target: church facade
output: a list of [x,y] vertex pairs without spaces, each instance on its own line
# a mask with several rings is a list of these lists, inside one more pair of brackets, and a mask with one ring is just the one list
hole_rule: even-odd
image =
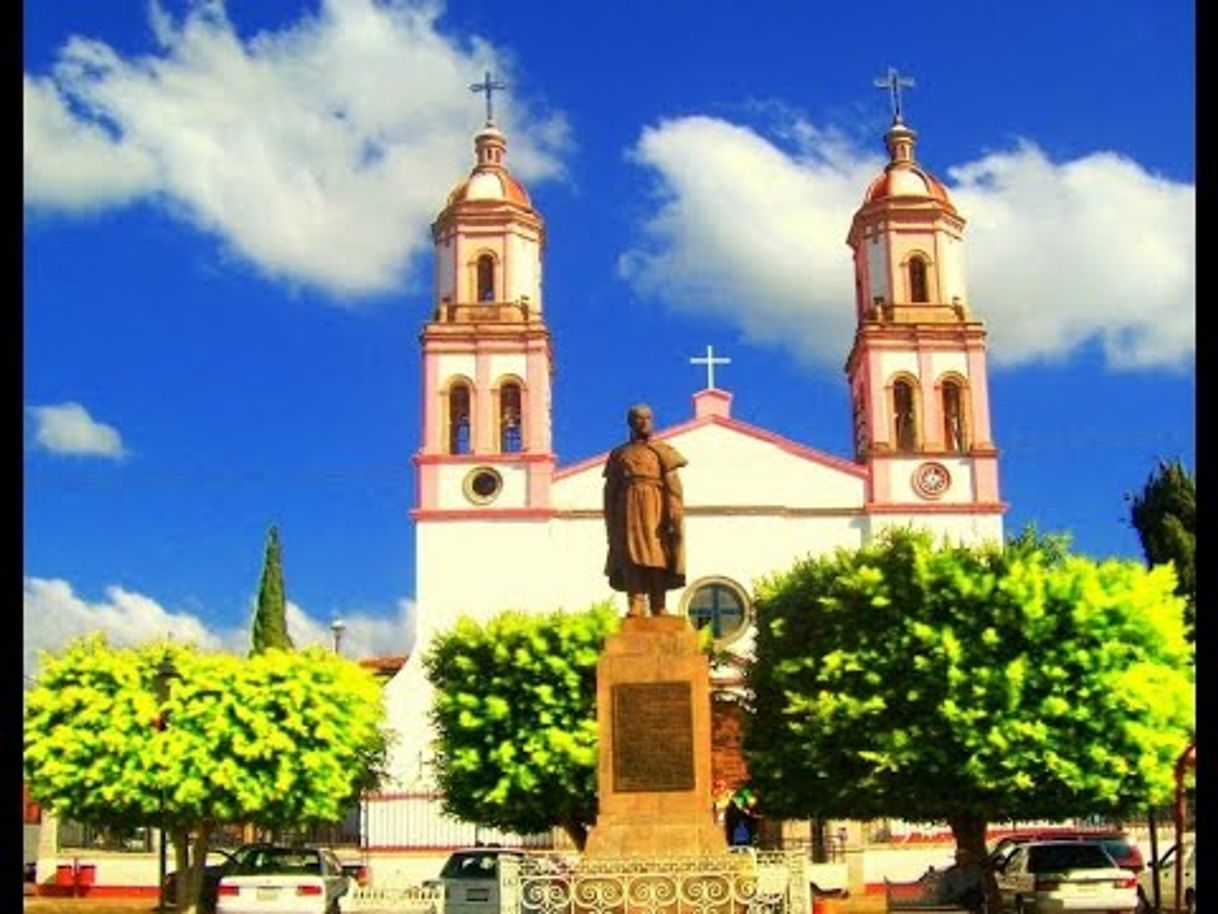
[[[696,626],[710,625],[719,644],[746,659],[752,647],[751,592],[756,581],[808,554],[859,546],[890,526],[912,524],[962,542],[1000,541],[1005,507],[999,497],[997,452],[992,439],[987,384],[985,327],[971,314],[964,278],[964,222],[945,189],[914,157],[916,135],[897,115],[885,138],[890,161],[865,190],[846,239],[854,254],[856,331],[844,368],[854,423],[854,453],[831,455],[733,416],[731,393],[711,386],[694,395],[689,416],[655,433],[690,461],[681,473],[685,494],[686,588],[668,593],[668,611],[687,615]],[[603,574],[606,540],[602,514],[602,472],[608,451],[568,466],[557,465],[551,434],[551,378],[556,355],[547,325],[542,280],[545,222],[505,163],[507,140],[490,119],[475,139],[476,165],[451,192],[432,229],[435,249],[434,309],[421,331],[422,403],[413,522],[416,526],[417,633],[413,653],[385,688],[390,724],[399,735],[391,756],[392,783],[363,804],[367,846],[393,848],[469,844],[477,834],[440,816],[430,765],[429,688],[421,664],[432,638],[466,614],[482,621],[507,608],[580,609],[612,596],[624,610],[624,595],[611,592]]]

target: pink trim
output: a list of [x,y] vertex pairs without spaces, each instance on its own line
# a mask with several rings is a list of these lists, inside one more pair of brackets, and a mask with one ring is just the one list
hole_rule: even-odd
[[417,501],[416,510],[424,510],[433,508],[439,503],[439,475],[437,466],[444,458],[436,457],[425,463],[415,458],[416,469]]
[[434,353],[425,345],[423,355],[422,376],[423,383],[421,411],[422,421],[421,437],[424,451],[435,453],[440,450],[439,423],[443,412],[440,408],[439,394],[438,361]]
[[998,467],[996,458],[975,459],[973,461],[974,496],[977,501],[999,501],[998,475]]
[[1009,508],[1008,504],[1001,502],[977,503],[937,503],[919,502],[917,503],[903,503],[869,504],[863,507],[864,514],[1004,514]]
[[411,518],[416,521],[483,520],[549,520],[555,516],[555,512],[549,508],[482,508],[472,507],[460,509],[415,509],[410,512]]
[[988,393],[988,380],[986,372],[986,356],[983,348],[969,348],[966,354],[970,387],[970,402],[973,413],[974,424],[973,429],[973,442],[980,446],[988,446],[992,445],[991,430],[990,403]]
[[695,418],[700,418],[710,416],[730,417],[730,407],[732,396],[730,392],[714,388],[708,388],[695,393],[693,397]]
[[919,384],[921,390],[923,433],[921,439],[925,448],[937,450],[942,448],[941,407],[937,394],[931,361],[931,353],[919,345],[917,349]]
[[869,400],[868,426],[870,431],[872,447],[879,445],[886,447],[891,443],[891,419],[887,401],[887,391],[879,359],[870,352],[870,342],[864,344],[864,353]]
[[463,464],[480,464],[490,462],[497,464],[532,464],[553,463],[555,458],[553,454],[521,452],[498,454],[464,454],[456,455],[416,453],[412,459],[417,466]]
[[[848,474],[863,479],[867,479],[867,469],[847,460],[815,450],[771,432],[729,417],[712,415],[694,418],[656,433],[654,437],[664,440],[707,425],[718,425],[755,439],[770,443],[795,456]],[[595,466],[603,465],[610,452],[603,452],[555,471],[554,480],[563,479]]]
[[550,510],[551,506],[551,487],[553,472],[552,462],[548,461],[533,466],[527,476],[527,502],[530,508]]
[[365,794],[362,798],[365,802],[393,801],[405,799],[420,799],[431,800],[442,799],[443,794],[437,791],[386,791]]
[[550,389],[550,370],[548,354],[545,347],[530,346],[526,353],[526,370],[528,378],[528,396],[526,426],[526,446],[530,451],[543,453],[549,456],[552,449],[549,415]]
[[871,473],[872,489],[868,504],[890,502],[892,498],[891,471],[891,463],[887,460],[870,459],[869,466]]
[[475,373],[474,384],[478,395],[472,407],[473,414],[472,451],[476,454],[483,455],[496,452],[497,448],[494,438],[497,422],[494,413],[495,398],[492,394],[489,354],[479,345],[475,352]]

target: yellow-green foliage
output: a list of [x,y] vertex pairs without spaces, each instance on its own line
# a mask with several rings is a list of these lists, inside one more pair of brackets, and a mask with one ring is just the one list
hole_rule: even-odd
[[[293,652],[272,649],[249,659],[205,653],[177,644],[152,644],[134,648],[113,648],[99,634],[75,642],[58,656],[44,655],[36,686],[27,694],[24,727],[24,767],[34,797],[54,811],[84,821],[133,823],[154,821],[164,789],[168,821],[185,829],[201,823],[251,822],[273,826],[339,819],[382,764],[385,748],[380,687],[372,676],[357,665],[320,648]],[[157,665],[167,653],[178,672],[164,708],[159,708],[153,685]],[[154,723],[163,709],[168,726],[158,731]]]
[[895,816],[915,820],[969,816],[989,820],[1130,812],[1170,797],[1173,762],[1192,735],[1194,707],[1192,671],[1176,583],[1169,567],[1147,571],[1138,561],[1097,561],[1068,554],[1059,542],[1024,539],[1005,550],[941,545],[924,535],[899,530],[860,550],[806,560],[759,587],[757,660],[749,674],[757,712],[745,736],[750,770],[769,809],[789,815]]
[[597,730],[595,712],[595,669],[605,637],[618,627],[618,617],[611,607],[603,604],[581,613],[556,612],[544,615],[510,611],[499,614],[483,625],[466,618],[435,640],[424,664],[436,691],[431,715],[437,728],[438,777],[449,813],[470,822],[528,833],[562,825],[575,833],[596,817]]

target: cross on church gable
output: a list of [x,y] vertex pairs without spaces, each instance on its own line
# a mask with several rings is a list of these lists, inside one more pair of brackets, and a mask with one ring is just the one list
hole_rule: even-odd
[[713,347],[709,344],[706,348],[706,355],[703,357],[691,357],[689,360],[691,364],[702,364],[706,365],[707,371],[707,389],[715,389],[714,376],[714,369],[715,365],[723,365],[731,363],[731,359],[726,357],[715,357],[713,351]]

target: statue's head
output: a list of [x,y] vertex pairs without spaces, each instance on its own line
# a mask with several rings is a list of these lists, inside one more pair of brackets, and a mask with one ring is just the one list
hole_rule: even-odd
[[646,438],[651,434],[653,418],[651,409],[648,405],[640,403],[630,407],[627,414],[627,420],[632,439],[641,437]]

